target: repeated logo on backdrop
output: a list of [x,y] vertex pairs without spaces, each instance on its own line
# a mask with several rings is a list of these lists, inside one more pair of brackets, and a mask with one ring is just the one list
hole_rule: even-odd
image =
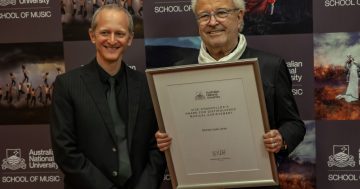
[[0,154],[0,188],[26,189],[53,188],[62,188],[63,177],[58,166],[54,160],[54,153],[50,145],[49,129],[47,125],[1,125],[0,128],[1,133]]
[[354,133],[360,132],[360,128],[358,125],[357,121],[317,121],[317,136],[316,140],[317,144],[317,184],[318,188],[336,188],[357,189],[360,183],[360,143],[358,142],[358,138]]
[[24,160],[21,156],[21,149],[6,149],[6,158],[1,161],[3,162],[1,166],[3,170],[9,169],[12,170],[16,170],[21,168],[22,169],[26,169],[25,158]]
[[349,145],[333,145],[333,154],[329,156],[328,165],[330,167],[348,167],[346,166],[354,167],[355,165],[354,156],[349,154]]
[[[332,155],[329,155],[329,158],[327,162],[329,172],[328,176],[328,180],[332,182],[352,182],[356,181],[360,182],[360,174],[356,173],[356,172],[360,171],[360,149],[349,149],[354,146],[352,145],[333,145],[333,151]],[[353,153],[356,152],[358,153]]]
[[16,4],[16,0],[0,0],[0,6],[15,5]]
[[[58,170],[58,166],[54,161],[54,157],[52,149],[30,149],[29,151],[25,151],[19,148],[17,149],[6,149],[6,157],[2,159],[1,167],[2,171],[1,182],[4,183],[26,183],[49,182],[61,182],[61,177],[56,170]],[[48,173],[51,172],[53,173],[44,175],[44,173]]]

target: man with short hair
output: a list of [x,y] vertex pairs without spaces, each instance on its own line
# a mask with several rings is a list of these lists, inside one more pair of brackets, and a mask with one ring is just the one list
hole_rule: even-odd
[[64,180],[65,189],[158,189],[162,181],[165,168],[165,163],[163,155],[156,146],[156,141],[154,135],[157,129],[157,124],[146,81],[144,74],[131,69],[122,61],[126,49],[131,45],[133,37],[133,24],[131,15],[124,8],[114,4],[101,6],[94,14],[89,32],[91,42],[96,46],[96,58],[87,65],[57,76],[54,86],[52,106],[51,134],[55,160],[65,175]]
[[[292,87],[292,83],[290,75],[284,60],[282,58],[248,47],[245,36],[240,33],[244,24],[243,20],[245,12],[245,4],[244,0],[192,0],[192,8],[197,20],[199,33],[202,41],[199,54],[196,57],[192,56],[186,58],[176,63],[176,65],[193,64],[200,63],[198,64],[226,61],[236,61],[240,59],[253,58],[258,58],[267,111],[271,130],[263,135],[263,141],[267,151],[274,153],[278,163],[295,149],[296,146],[302,141],[306,131],[304,124],[299,115],[296,103],[291,91]],[[158,146],[162,152],[167,150],[171,143],[171,137],[166,134],[158,131],[156,135]],[[273,187],[262,187],[265,188],[278,188],[279,186]]]

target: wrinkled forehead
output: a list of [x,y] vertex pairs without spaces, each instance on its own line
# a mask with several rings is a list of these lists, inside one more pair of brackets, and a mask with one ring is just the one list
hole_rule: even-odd
[[128,27],[129,23],[129,19],[127,17],[126,13],[122,11],[110,9],[110,10],[100,12],[96,19],[96,27],[95,29],[101,26],[111,24],[109,25],[119,26],[119,25]]
[[235,6],[233,2],[233,0],[198,0],[195,7],[195,13],[197,13],[207,11],[213,11],[222,8],[235,8]]
[[129,23],[129,19],[128,19],[126,14],[123,10],[116,8],[106,7],[98,12],[98,13],[94,15],[93,23],[91,28],[95,30],[98,27],[99,23],[103,23],[107,21],[116,19],[117,20],[124,22]]
[[125,12],[118,9],[106,9],[100,12],[99,13],[96,18],[97,22],[98,21],[101,19],[106,19],[121,18],[121,20],[126,20],[127,22],[126,14]]

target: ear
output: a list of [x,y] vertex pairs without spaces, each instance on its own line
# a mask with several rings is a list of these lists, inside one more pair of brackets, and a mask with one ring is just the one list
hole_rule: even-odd
[[238,28],[239,30],[243,28],[242,27],[244,20],[244,14],[245,14],[244,10],[240,10],[237,16],[238,16],[239,21],[238,24]]
[[94,31],[91,29],[89,29],[88,32],[90,39],[93,44],[95,44],[96,36],[95,35],[95,31]]
[[129,40],[127,45],[130,46],[132,45],[132,41],[134,37],[134,32],[132,32],[129,37]]

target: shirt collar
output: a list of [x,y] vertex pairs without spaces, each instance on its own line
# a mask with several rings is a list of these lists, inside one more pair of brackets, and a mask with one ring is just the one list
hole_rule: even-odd
[[125,63],[123,62],[121,62],[121,66],[119,71],[114,76],[110,76],[99,64],[96,64],[100,79],[102,83],[107,84],[108,82],[108,78],[110,77],[114,77],[116,79],[117,83],[121,83],[120,82],[125,75],[126,71],[125,73]]

